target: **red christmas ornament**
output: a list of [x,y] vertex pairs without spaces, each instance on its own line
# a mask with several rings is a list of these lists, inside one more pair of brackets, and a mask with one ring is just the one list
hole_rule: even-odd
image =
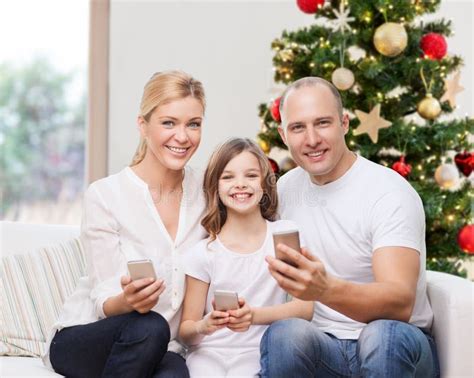
[[472,152],[462,152],[464,153],[459,153],[455,155],[455,163],[458,168],[466,177],[470,176],[471,173],[474,169],[474,153]]
[[274,120],[279,123],[280,121],[281,123],[281,117],[279,107],[280,107],[281,97],[279,97],[272,103],[271,108],[271,114]]
[[276,161],[271,158],[268,158],[268,160],[271,166],[272,170],[274,174],[278,174],[280,170],[280,169]]
[[325,0],[297,0],[297,4],[300,10],[308,14],[312,14],[316,13],[319,9],[321,7],[324,5]]
[[410,164],[405,163],[405,156],[401,155],[400,160],[396,162],[392,165],[392,169],[396,171],[398,173],[405,178],[411,173],[412,168]]
[[421,38],[420,42],[420,46],[424,53],[424,55],[430,59],[440,60],[446,55],[447,51],[447,43],[443,35],[436,33],[428,33]]
[[474,254],[474,225],[465,225],[459,232],[457,237],[457,241],[459,246],[462,250],[468,254]]

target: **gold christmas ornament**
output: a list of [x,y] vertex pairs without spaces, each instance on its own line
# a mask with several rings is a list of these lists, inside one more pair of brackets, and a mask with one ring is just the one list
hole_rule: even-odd
[[438,100],[432,96],[429,92],[424,99],[419,102],[417,106],[417,110],[420,116],[425,119],[432,120],[438,117],[441,112],[441,106]]
[[435,179],[439,186],[444,189],[450,189],[458,183],[459,179],[459,172],[457,168],[454,164],[442,164],[436,169],[435,174]]
[[388,22],[383,24],[377,28],[374,34],[373,41],[375,47],[380,54],[390,57],[394,57],[398,55],[403,52],[407,45],[408,37],[405,29],[403,25],[401,24],[390,22]]
[[444,86],[445,92],[442,97],[441,96],[440,102],[448,101],[452,109],[456,106],[456,100],[455,96],[459,93],[463,91],[465,89],[459,83],[460,77],[460,73],[458,70],[455,75],[450,79],[445,79],[444,82]]
[[332,73],[332,82],[336,87],[337,89],[342,90],[347,90],[351,88],[354,83],[355,80],[353,72],[346,68],[342,67],[337,69]]
[[270,144],[266,141],[259,139],[258,142],[259,145],[262,150],[265,154],[268,154],[270,152],[271,148]]
[[297,166],[293,159],[290,157],[286,157],[281,161],[279,165],[282,170],[284,171],[288,171],[296,167]]
[[358,128],[353,131],[353,135],[359,135],[364,133],[368,134],[373,143],[377,143],[378,139],[378,130],[384,128],[388,128],[392,123],[380,117],[380,111],[381,105],[377,104],[370,112],[371,113],[366,113],[360,110],[355,110],[355,115],[360,119],[360,124]]

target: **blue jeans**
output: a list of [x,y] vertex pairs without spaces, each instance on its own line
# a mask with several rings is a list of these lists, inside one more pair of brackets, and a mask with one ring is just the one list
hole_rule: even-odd
[[55,371],[67,377],[89,378],[98,377],[118,377],[122,378],[143,377],[175,378],[190,377],[184,359],[176,353],[167,352],[170,335],[169,325],[163,317],[155,312],[144,314],[133,312],[127,314],[110,317],[90,324],[67,327],[56,333],[52,341],[50,349],[50,361]]
[[339,339],[330,334],[320,331],[314,324],[301,319],[291,319],[274,322],[266,331],[261,341],[261,376],[274,378],[279,377],[388,377],[439,377],[439,365],[435,345],[431,336],[415,326],[404,322],[389,320],[377,320],[370,323],[364,328],[358,340]]

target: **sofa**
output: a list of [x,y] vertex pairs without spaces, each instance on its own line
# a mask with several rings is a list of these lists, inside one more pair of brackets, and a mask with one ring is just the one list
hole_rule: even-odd
[[[30,304],[17,301],[11,292],[7,298],[5,292],[11,289],[13,277],[11,270],[18,264],[20,274],[31,269],[36,269],[36,264],[45,263],[46,274],[60,281],[57,288],[50,282],[30,285],[36,287],[25,289],[24,295],[32,295],[32,310],[39,312],[39,319],[45,311],[38,311],[38,301],[48,299],[51,294],[41,292],[42,288],[54,289],[52,295],[57,297],[55,306],[47,305],[51,315],[48,321],[38,320],[44,322],[34,346],[39,348],[43,347],[48,327],[60,310],[60,303],[74,288],[74,284],[82,273],[84,266],[77,239],[80,229],[76,226],[54,225],[36,225],[11,222],[0,222],[0,242],[2,262],[1,273],[1,300],[7,300],[21,306],[21,313],[26,312],[22,309]],[[471,281],[443,273],[429,271],[427,275],[429,299],[434,312],[433,334],[437,342],[442,377],[474,377],[474,285]],[[13,356],[0,355],[0,377],[30,377],[59,376],[43,366],[37,352],[24,352],[31,357],[20,356],[27,347],[22,346],[19,353],[17,348]],[[4,329],[7,321],[20,327],[20,322],[16,317],[0,323],[0,342],[5,343],[5,339],[13,334],[11,329]],[[29,279],[37,279],[39,274],[32,270]],[[36,254],[41,254],[42,260],[34,260]],[[11,350],[3,348],[0,351],[4,354]],[[5,308],[2,302],[2,313]],[[53,247],[61,244],[61,248]],[[67,290],[62,286],[68,286]],[[71,280],[69,276],[74,276]],[[40,292],[35,294],[35,290]]]

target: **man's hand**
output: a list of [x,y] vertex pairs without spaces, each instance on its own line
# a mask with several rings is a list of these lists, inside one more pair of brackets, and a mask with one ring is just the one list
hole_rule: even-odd
[[278,283],[280,287],[294,297],[303,300],[321,301],[328,294],[333,278],[327,273],[323,264],[320,260],[310,253],[306,248],[302,248],[300,253],[293,249],[283,244],[278,244],[277,248],[281,254],[294,263],[296,267],[291,266],[280,260],[269,256],[265,257],[269,266],[269,270],[271,274]]
[[244,332],[248,330],[252,323],[253,317],[253,313],[250,307],[246,303],[244,298],[239,298],[239,304],[240,308],[236,310],[232,310],[226,311],[229,313],[230,317],[229,323],[227,327],[231,330],[235,332]]

